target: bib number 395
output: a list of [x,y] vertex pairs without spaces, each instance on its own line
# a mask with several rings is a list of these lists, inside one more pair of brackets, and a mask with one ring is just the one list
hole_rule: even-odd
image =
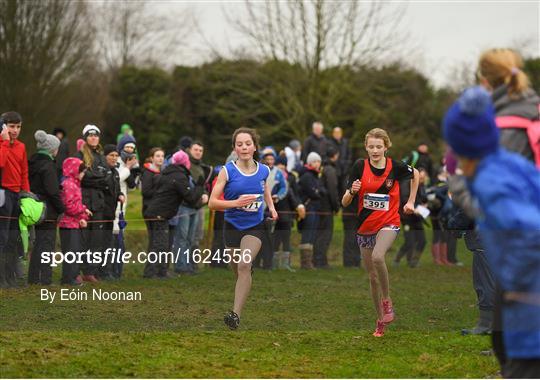
[[379,211],[389,211],[389,206],[390,196],[387,194],[368,193],[364,195],[363,203],[363,207],[369,209]]

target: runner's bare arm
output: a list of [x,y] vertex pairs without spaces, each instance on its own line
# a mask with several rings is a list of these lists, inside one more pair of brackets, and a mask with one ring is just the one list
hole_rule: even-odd
[[406,214],[410,214],[414,212],[414,205],[416,198],[417,191],[419,186],[419,173],[417,169],[413,169],[414,175],[413,179],[410,182],[410,194],[407,202],[404,206],[404,211]]
[[343,207],[345,207],[349,206],[353,199],[360,189],[361,185],[361,181],[359,180],[355,180],[352,185],[350,190],[348,188],[342,198],[342,203]]
[[223,167],[218,175],[218,178],[210,196],[210,199],[208,205],[211,210],[219,211],[223,211],[227,209],[246,206],[250,204],[256,200],[256,196],[247,195],[243,195],[235,200],[224,200],[220,199],[223,193],[227,180],[227,176]]
[[275,209],[274,204],[270,190],[266,183],[264,185],[264,198],[270,212],[273,220],[277,220],[278,216],[278,215]]

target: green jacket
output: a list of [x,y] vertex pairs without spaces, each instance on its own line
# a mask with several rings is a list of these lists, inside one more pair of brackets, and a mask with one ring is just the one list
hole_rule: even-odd
[[44,219],[46,212],[45,203],[31,198],[20,198],[20,207],[19,224],[23,246],[25,254],[28,250],[28,226],[31,226],[40,222]]

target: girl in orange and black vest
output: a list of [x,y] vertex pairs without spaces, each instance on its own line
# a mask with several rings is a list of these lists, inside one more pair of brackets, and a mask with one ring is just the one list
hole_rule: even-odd
[[407,202],[403,208],[404,213],[409,214],[414,213],[414,203],[419,183],[419,174],[417,170],[401,162],[386,157],[386,153],[391,146],[391,142],[386,131],[378,127],[369,131],[365,137],[365,146],[369,159],[356,161],[350,170],[348,178],[348,188],[343,197],[342,203],[345,208],[351,203],[354,197],[358,195],[358,219],[357,240],[365,267],[369,274],[371,293],[377,314],[377,326],[373,335],[377,337],[383,336],[385,326],[394,320],[394,314],[392,302],[389,293],[389,281],[387,268],[385,262],[385,255],[397,237],[400,229],[400,196],[399,181],[410,179],[410,194]]

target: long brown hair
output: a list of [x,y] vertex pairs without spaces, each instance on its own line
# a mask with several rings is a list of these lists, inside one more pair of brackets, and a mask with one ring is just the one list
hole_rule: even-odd
[[257,154],[257,153],[260,148],[259,141],[260,143],[260,138],[256,130],[254,129],[249,128],[245,127],[241,127],[237,129],[233,132],[232,139],[232,144],[233,150],[235,147],[236,139],[238,135],[242,133],[249,134],[251,137],[256,149],[255,154]]
[[83,160],[84,164],[87,168],[91,168],[92,167],[94,162],[93,151],[94,150],[98,153],[102,153],[102,148],[100,144],[99,143],[95,149],[93,149],[85,142],[81,150],[83,156]]

